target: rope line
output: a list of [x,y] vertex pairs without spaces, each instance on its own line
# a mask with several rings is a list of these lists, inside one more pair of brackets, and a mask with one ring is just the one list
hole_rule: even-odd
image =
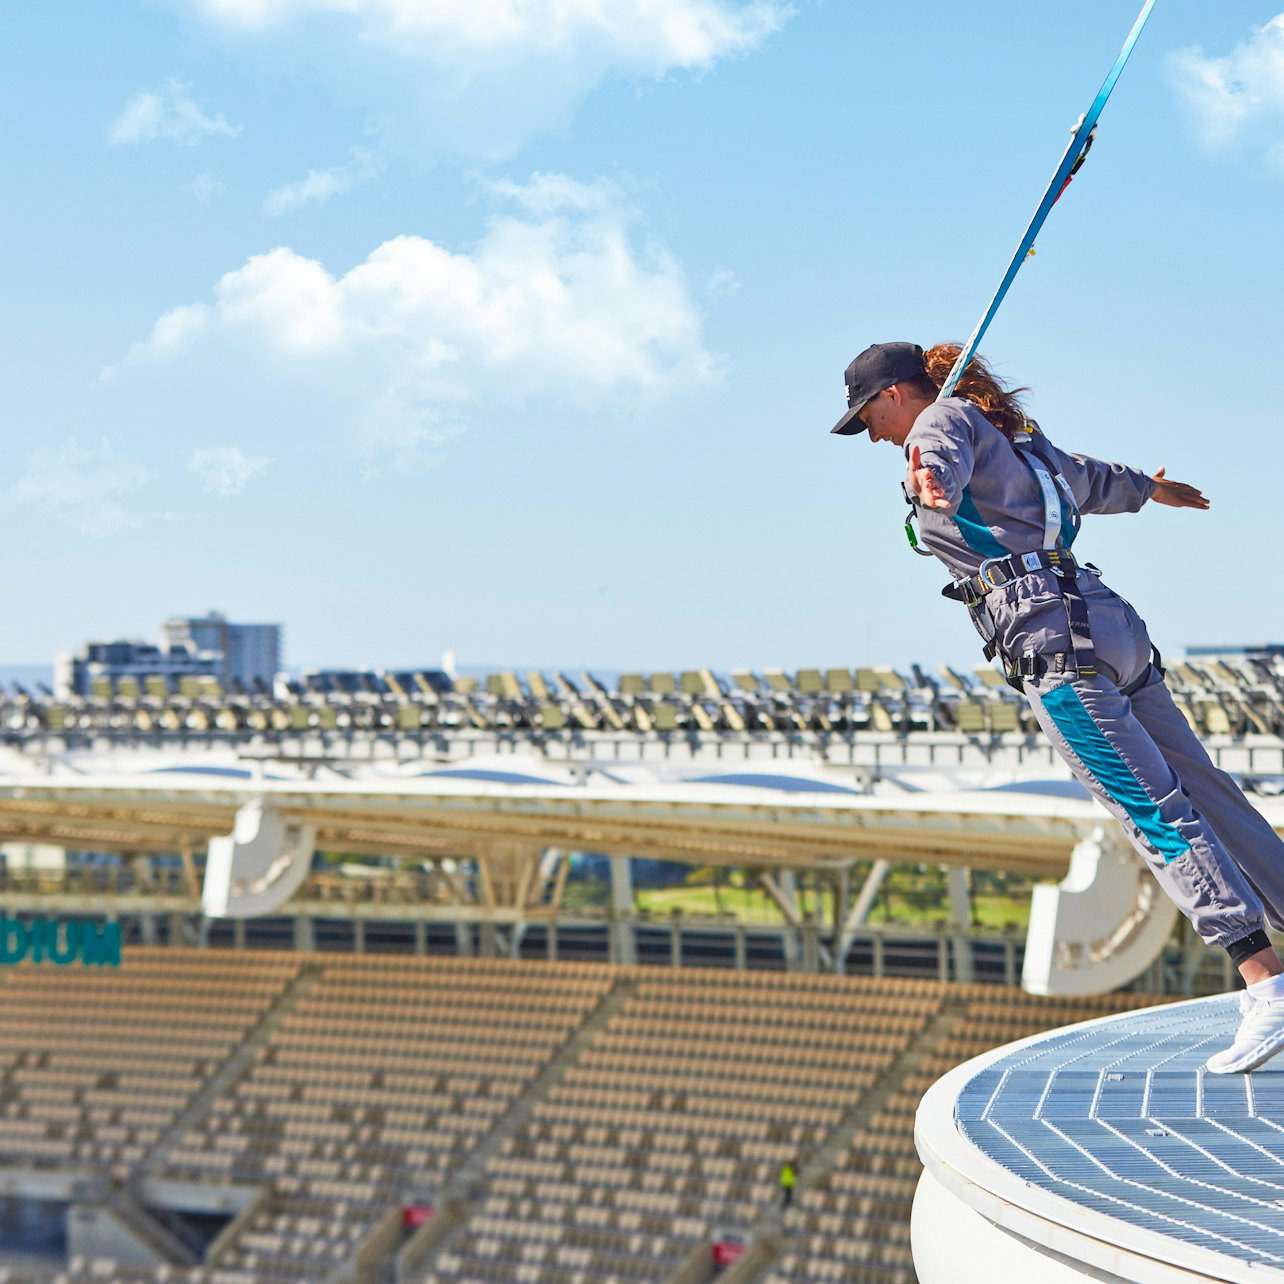
[[942,387],[938,399],[950,396],[1026,258],[1030,255],[1037,235],[1048,215],[1083,162],[1091,146],[1098,120],[1137,42],[1157,0],[1146,0],[1115,62],[1087,113],[1082,117],[994,296],[958,357]]

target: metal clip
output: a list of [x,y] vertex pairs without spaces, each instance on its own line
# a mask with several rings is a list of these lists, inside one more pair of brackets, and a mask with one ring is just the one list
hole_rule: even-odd
[[914,515],[912,511],[907,517],[904,524],[904,530],[910,546],[913,552],[921,556],[933,557],[933,553],[921,547],[913,525]]
[[982,562],[978,570],[978,579],[987,584],[992,588],[998,588],[1010,581],[1006,578],[1000,582],[993,578],[993,567],[999,562],[1008,560],[1005,558],[987,559]]

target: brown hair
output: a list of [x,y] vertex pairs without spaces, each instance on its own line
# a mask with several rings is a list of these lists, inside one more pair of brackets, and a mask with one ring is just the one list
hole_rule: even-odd
[[[1023,387],[1008,389],[994,374],[979,356],[974,356],[969,362],[952,393],[971,402],[1012,442],[1025,431],[1028,420],[1019,395],[1030,390]],[[963,348],[959,343],[941,343],[926,349],[924,355],[927,374],[938,390],[943,384]]]

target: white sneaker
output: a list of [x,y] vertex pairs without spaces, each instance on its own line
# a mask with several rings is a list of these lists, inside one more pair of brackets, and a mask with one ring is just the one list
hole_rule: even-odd
[[1207,1072],[1220,1074],[1245,1072],[1256,1068],[1284,1048],[1284,1000],[1255,999],[1245,991],[1240,993],[1239,1002],[1242,1020],[1234,1041],[1230,1047],[1209,1057],[1205,1064]]

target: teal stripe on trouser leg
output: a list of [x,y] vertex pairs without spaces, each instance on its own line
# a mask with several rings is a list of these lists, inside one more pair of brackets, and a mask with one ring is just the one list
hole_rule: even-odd
[[[1263,907],[1251,883],[1184,788],[1182,780],[1137,715],[1132,698],[1124,695],[1109,677],[1099,675],[1092,679],[1044,687],[1035,679],[1023,684],[1042,729],[1083,785],[1118,820],[1164,890],[1207,945],[1227,946],[1263,927]],[[1110,656],[1115,649],[1103,635],[1105,655]]]
[[1162,679],[1152,673],[1150,680],[1131,697],[1133,713],[1177,775],[1189,800],[1251,883],[1263,903],[1272,926],[1284,931],[1284,841],[1231,777],[1214,765],[1206,749],[1175,705]]
[[1099,728],[1083,704],[1073,686],[1068,683],[1039,694],[1040,700],[1066,741],[1112,799],[1122,807],[1139,830],[1167,863],[1189,851],[1189,844],[1177,830],[1162,819],[1159,808]]

